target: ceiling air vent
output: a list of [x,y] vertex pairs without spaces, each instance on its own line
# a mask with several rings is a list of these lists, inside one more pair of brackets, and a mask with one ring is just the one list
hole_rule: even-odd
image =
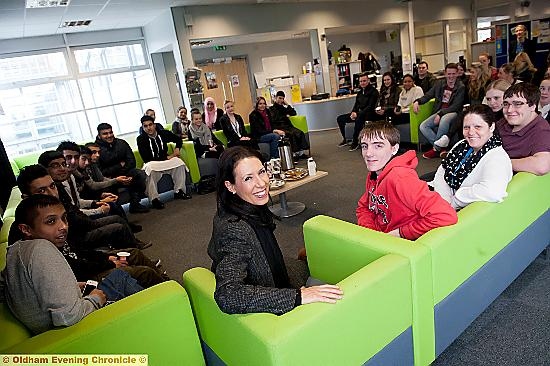
[[197,47],[202,46],[208,44],[212,42],[211,38],[210,40],[194,40],[190,41],[191,48],[192,47]]
[[61,7],[68,6],[70,2],[70,0],[26,0],[26,8],[42,8],[57,7]]
[[73,27],[88,26],[91,22],[93,20],[80,20],[76,21],[67,21],[62,23],[61,28],[69,27]]

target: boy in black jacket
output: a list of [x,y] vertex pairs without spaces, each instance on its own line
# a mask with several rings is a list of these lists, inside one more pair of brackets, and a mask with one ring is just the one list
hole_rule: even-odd
[[[180,149],[182,146],[182,139],[168,130],[157,128],[152,117],[146,115],[141,118],[143,133],[137,137],[137,142],[138,150],[144,162],[143,169],[147,175],[146,184],[146,192],[153,207],[157,209],[161,209],[165,206],[159,199],[157,184],[163,174],[167,174],[171,175],[174,185],[174,198],[179,199],[189,199],[192,197],[186,192],[185,181],[186,167],[184,162],[180,158]],[[168,155],[168,142],[176,143],[173,154]]]

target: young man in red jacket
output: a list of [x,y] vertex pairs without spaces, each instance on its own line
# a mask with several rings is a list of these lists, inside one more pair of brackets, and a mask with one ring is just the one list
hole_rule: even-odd
[[360,199],[356,211],[358,224],[377,231],[381,231],[397,237],[414,240],[434,228],[451,225],[457,223],[457,216],[455,210],[437,193],[429,190],[426,182],[420,180],[415,169],[418,163],[415,152],[411,150],[402,155],[396,156],[398,151],[400,138],[398,130],[389,123],[381,121],[367,124],[360,134],[360,139],[363,158],[370,172],[366,181],[366,191]]

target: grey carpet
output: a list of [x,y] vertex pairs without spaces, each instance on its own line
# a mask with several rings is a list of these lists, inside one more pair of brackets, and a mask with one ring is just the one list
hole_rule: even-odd
[[[547,262],[539,258],[435,361],[432,365],[550,365],[550,302],[550,267]],[[284,255],[293,258],[303,245],[302,225],[309,218],[322,214],[355,223],[355,209],[357,201],[364,191],[367,172],[359,150],[351,152],[335,145],[342,139],[337,130],[310,133],[312,152],[319,170],[329,171],[328,176],[286,193],[288,201],[300,201],[306,204],[306,210],[297,216],[283,220],[277,224],[276,235]],[[206,251],[211,233],[212,218],[216,209],[215,192],[204,196],[194,194],[191,201],[168,201],[164,210],[154,210],[147,214],[130,215],[130,220],[142,224],[144,229],[138,236],[143,240],[151,240],[155,244],[145,251],[151,258],[161,258],[163,266],[171,277],[181,283],[181,276],[185,270],[198,266],[209,268],[211,263]],[[440,158],[428,161],[419,157],[418,175],[435,170],[440,162]],[[306,167],[305,161],[301,161],[299,166]],[[279,201],[274,193],[274,203]]]

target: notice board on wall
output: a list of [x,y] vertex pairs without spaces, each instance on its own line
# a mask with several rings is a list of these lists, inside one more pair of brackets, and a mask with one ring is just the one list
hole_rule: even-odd
[[263,70],[266,78],[270,78],[281,77],[290,75],[288,62],[287,55],[280,55],[282,56],[263,57],[262,60]]

